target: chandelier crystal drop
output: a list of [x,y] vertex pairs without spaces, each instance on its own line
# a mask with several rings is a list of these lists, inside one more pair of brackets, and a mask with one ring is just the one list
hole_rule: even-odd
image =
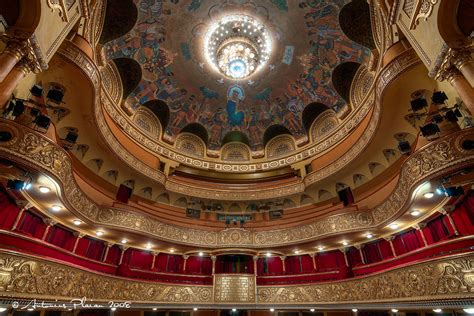
[[223,18],[217,23],[213,24],[209,29],[205,36],[205,52],[208,62],[217,70],[230,79],[243,79],[248,77],[265,65],[269,58],[271,53],[271,38],[265,26],[250,16],[244,15],[228,15]]

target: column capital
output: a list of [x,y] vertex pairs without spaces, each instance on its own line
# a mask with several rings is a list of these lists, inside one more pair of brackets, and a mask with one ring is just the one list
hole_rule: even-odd
[[104,243],[107,248],[112,248],[110,247],[114,246],[114,243],[108,242],[104,242]]
[[253,257],[253,261],[258,261],[259,257],[258,255],[254,255]]
[[85,235],[86,237],[86,234],[76,231],[72,233],[74,234],[73,235],[78,238],[79,238],[79,239],[84,237]]
[[438,72],[435,77],[436,80],[442,81],[447,80],[451,85],[453,81],[463,76],[462,74],[456,67],[448,65],[450,66],[442,66]]
[[282,260],[280,261],[284,261],[286,258],[286,256],[280,256],[278,257]]
[[395,236],[392,235],[384,237],[385,240],[391,242],[389,241],[393,241],[395,238]]
[[56,223],[57,225],[57,222],[50,218],[43,218],[43,222],[49,226],[50,226],[50,227],[55,225]]
[[449,62],[457,68],[460,69],[466,64],[473,61],[472,55],[474,51],[474,46],[467,46],[469,47],[464,47],[460,49],[450,49],[450,50],[447,57]]
[[212,255],[211,258],[211,259],[214,263],[217,259],[217,256]]
[[185,261],[186,260],[189,258],[189,255],[182,255],[182,257]]
[[124,253],[128,248],[129,250],[129,246],[121,245],[120,248]]
[[153,251],[150,253],[154,256],[156,256],[161,252],[157,251]]
[[412,226],[412,227],[417,230],[420,230],[426,227],[426,223],[419,223]]

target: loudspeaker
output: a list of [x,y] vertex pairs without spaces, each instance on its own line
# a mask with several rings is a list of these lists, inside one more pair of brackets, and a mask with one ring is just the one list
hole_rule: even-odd
[[452,197],[464,195],[464,191],[463,187],[459,186],[457,187],[449,187],[445,189],[447,196]]
[[442,104],[448,99],[447,95],[443,92],[442,91],[438,91],[438,92],[433,93],[432,98],[432,102],[436,104]]
[[52,88],[48,91],[47,98],[48,99],[54,101],[54,103],[59,104],[62,102],[64,95],[64,93],[60,90],[53,88]]
[[412,111],[416,112],[428,106],[426,99],[421,97],[416,99],[415,99],[411,101],[411,107]]
[[420,128],[421,132],[424,137],[428,137],[436,134],[440,132],[438,125],[434,123],[429,123],[422,126]]
[[22,190],[25,186],[25,185],[24,181],[18,180],[8,180],[7,183],[7,188],[14,190]]
[[78,134],[74,132],[68,132],[68,134],[66,136],[65,141],[69,142],[70,143],[75,144],[77,140],[78,136]]
[[347,206],[354,203],[354,200],[351,188],[349,187],[347,187],[343,189],[338,191],[339,200],[344,203],[342,204],[345,206]]
[[42,97],[43,92],[43,88],[39,85],[34,85],[30,90],[30,92],[33,96],[38,97]]
[[132,194],[132,192],[133,190],[129,187],[122,184],[120,184],[116,196],[116,200],[123,203],[128,203],[129,200]]
[[403,154],[407,154],[411,153],[411,148],[412,150],[410,143],[407,141],[400,141],[398,145],[398,147],[399,151]]
[[25,107],[23,103],[24,102],[20,100],[16,100],[14,107],[13,105],[12,115],[15,117],[19,116],[24,113],[25,109]]
[[35,124],[40,127],[44,129],[48,129],[50,125],[51,121],[49,117],[45,115],[38,115],[34,121]]

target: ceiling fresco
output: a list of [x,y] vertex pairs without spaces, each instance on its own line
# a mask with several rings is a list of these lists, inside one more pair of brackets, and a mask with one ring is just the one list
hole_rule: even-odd
[[[288,128],[297,141],[304,142],[308,139],[301,116],[305,106],[313,102],[323,103],[337,112],[346,110],[347,105],[332,85],[331,75],[334,68],[344,62],[365,63],[371,50],[352,41],[340,30],[338,17],[341,9],[349,0],[308,0],[304,1],[288,0],[263,0],[259,1],[239,0],[208,1],[203,0],[135,0],[138,11],[138,19],[134,27],[125,35],[106,44],[105,48],[109,59],[131,58],[137,61],[142,69],[142,77],[138,85],[125,99],[126,105],[135,110],[148,101],[158,99],[167,103],[171,113],[164,137],[171,142],[187,124],[200,123],[206,128],[209,136],[209,150],[218,150],[226,134],[232,131],[241,131],[248,136],[253,151],[263,150],[263,136],[266,129],[274,124],[281,124]],[[247,77],[239,79],[230,78],[215,69],[205,56],[206,32],[223,18],[232,14],[248,15],[265,26],[271,39],[271,51],[264,65]]]

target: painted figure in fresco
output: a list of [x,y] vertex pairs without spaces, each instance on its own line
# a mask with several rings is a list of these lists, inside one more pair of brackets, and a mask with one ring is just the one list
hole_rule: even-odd
[[249,132],[249,135],[253,145],[257,146],[261,145],[259,125],[259,116],[255,109],[256,108],[252,108],[250,114],[250,116],[247,123],[247,128]]
[[218,108],[214,114],[212,118],[211,136],[210,139],[211,144],[218,146],[220,145],[220,140],[223,128],[223,124],[225,120],[225,119],[222,108]]
[[244,98],[244,92],[241,87],[236,85],[229,88],[228,93],[228,100],[226,106],[228,117],[228,122],[233,128],[241,125],[244,119],[244,112],[240,111],[236,111],[239,104]]

